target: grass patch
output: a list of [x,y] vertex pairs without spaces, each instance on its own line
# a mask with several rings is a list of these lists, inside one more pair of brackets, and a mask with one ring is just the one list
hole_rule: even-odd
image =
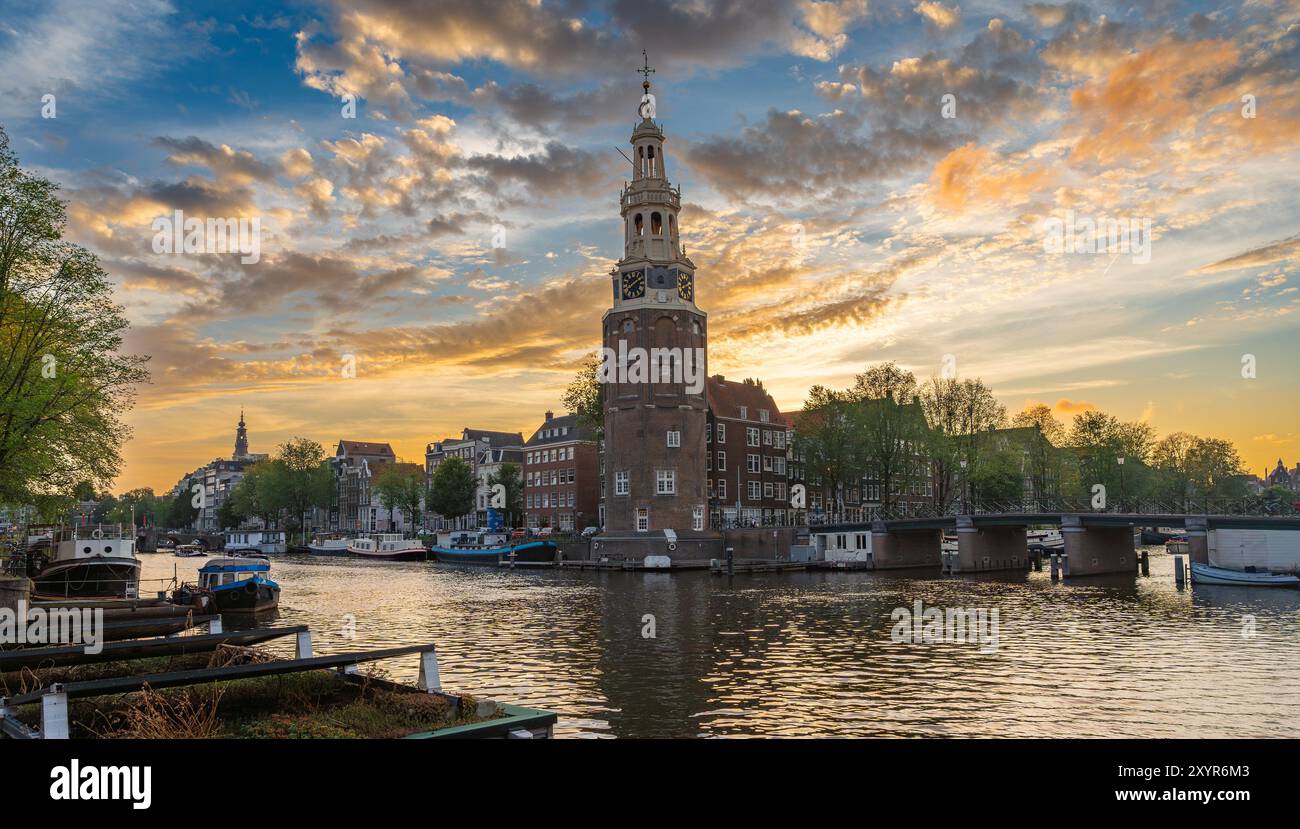
[[[457,700],[391,684],[385,671],[373,668],[352,681],[328,670],[241,679],[187,687],[143,690],[126,694],[69,701],[71,737],[111,739],[132,738],[163,739],[241,738],[268,739],[341,738],[390,738],[479,722],[505,715],[497,711],[479,718],[475,699],[466,695]],[[269,658],[254,649],[232,648],[233,652],[157,658],[56,669],[64,681],[178,670]],[[18,717],[29,725],[39,728],[40,706],[33,703],[16,710]],[[41,685],[48,684],[50,672],[42,672]]]

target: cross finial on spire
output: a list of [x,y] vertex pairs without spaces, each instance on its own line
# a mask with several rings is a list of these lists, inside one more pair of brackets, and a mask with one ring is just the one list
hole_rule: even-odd
[[643,48],[643,59],[644,63],[643,68],[636,71],[642,74],[644,78],[643,87],[648,93],[650,86],[649,75],[655,73],[655,70],[649,67],[648,62],[648,56],[645,50]]

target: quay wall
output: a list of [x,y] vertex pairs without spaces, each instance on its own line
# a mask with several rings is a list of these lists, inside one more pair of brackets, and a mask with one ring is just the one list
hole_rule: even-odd
[[0,576],[0,609],[8,609],[16,613],[19,601],[25,601],[29,599],[32,584],[30,580],[24,577],[6,576]]

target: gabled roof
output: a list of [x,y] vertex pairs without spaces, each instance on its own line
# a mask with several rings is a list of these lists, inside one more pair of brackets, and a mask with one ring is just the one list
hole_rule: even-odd
[[[525,444],[529,447],[575,441],[587,441],[594,442],[596,438],[592,431],[580,423],[578,416],[574,413],[545,420],[535,431]],[[558,433],[544,438],[543,433],[549,430],[554,430]],[[558,434],[566,429],[568,433]]]
[[729,381],[720,375],[714,375],[706,382],[706,391],[709,407],[715,417],[741,419],[740,407],[745,406],[748,410],[745,420],[759,422],[758,410],[767,410],[769,414],[769,422],[782,425],[786,422],[782,416],[774,400],[768,392],[760,386],[737,381]]
[[396,456],[389,443],[384,443],[363,441],[339,440],[337,455],[339,452],[349,455],[381,455]]

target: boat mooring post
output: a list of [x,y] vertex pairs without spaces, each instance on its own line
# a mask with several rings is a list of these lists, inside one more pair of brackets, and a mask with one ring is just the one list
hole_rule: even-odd
[[68,698],[62,683],[53,683],[42,697],[42,723],[41,730],[43,739],[68,739],[70,735],[68,721]]
[[436,692],[441,690],[439,672],[435,649],[431,648],[420,653],[420,664],[417,682],[417,687],[427,692]]
[[727,567],[728,576],[734,575],[734,547],[730,546],[725,548]]
[[312,647],[312,642],[310,629],[298,631],[296,637],[295,658],[300,659],[310,658],[313,656]]
[[1185,582],[1185,574],[1183,564],[1183,557],[1180,555],[1174,555],[1174,562],[1175,584],[1178,589],[1183,589]]
[[222,618],[220,614],[218,614],[208,621],[208,630],[209,634],[218,634],[223,632],[222,622]]
[[1050,569],[1050,577],[1053,582],[1059,580],[1060,576],[1059,570],[1060,566],[1060,562],[1058,554],[1055,553],[1051,554]]
[[1061,563],[1061,568],[1062,578],[1068,577],[1069,573],[1069,563],[1068,565],[1069,558],[1067,553],[1063,553],[1060,555]]
[[1149,576],[1149,551],[1143,550],[1140,559],[1140,570],[1142,576]]

